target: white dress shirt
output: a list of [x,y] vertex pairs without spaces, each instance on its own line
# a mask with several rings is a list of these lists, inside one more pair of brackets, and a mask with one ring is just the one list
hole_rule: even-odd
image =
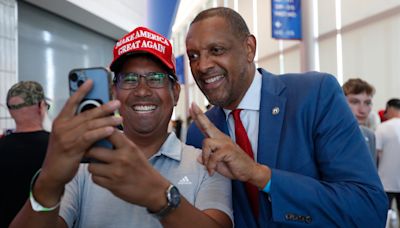
[[[251,84],[245,95],[239,104],[237,109],[242,109],[240,116],[241,120],[249,138],[252,148],[255,160],[257,161],[258,136],[259,130],[259,115],[261,94],[262,76],[256,69],[255,75]],[[229,114],[231,114],[232,110],[224,109],[226,115],[226,119],[230,135],[233,141],[235,141],[235,129],[233,116]]]

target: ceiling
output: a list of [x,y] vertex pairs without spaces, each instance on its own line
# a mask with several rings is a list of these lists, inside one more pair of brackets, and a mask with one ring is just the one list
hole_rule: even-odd
[[[26,0],[25,1],[51,12],[72,21],[91,29],[104,35],[116,40],[137,26],[145,26],[157,31],[165,36],[170,37],[172,28],[179,5],[180,0],[114,0],[112,1],[106,0]],[[186,4],[191,0],[181,0]]]

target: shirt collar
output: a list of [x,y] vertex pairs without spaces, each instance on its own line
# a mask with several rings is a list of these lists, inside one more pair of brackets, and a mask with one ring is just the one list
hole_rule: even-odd
[[[244,97],[242,99],[237,108],[240,109],[248,110],[259,111],[260,107],[261,91],[262,79],[262,75],[256,69],[255,74],[253,80],[249,88],[246,92]],[[225,113],[226,119],[228,119],[229,115],[230,114],[232,110],[227,109],[223,109]]]
[[170,132],[166,140],[163,144],[159,150],[159,151],[149,158],[150,161],[156,157],[163,155],[172,159],[179,161],[181,160],[182,147],[181,142],[177,137],[174,132]]

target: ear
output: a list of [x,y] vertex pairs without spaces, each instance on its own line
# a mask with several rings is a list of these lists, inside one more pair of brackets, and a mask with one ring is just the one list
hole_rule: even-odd
[[43,119],[47,111],[47,105],[43,99],[41,102],[40,100],[39,107],[39,114],[41,117]]
[[246,49],[245,49],[247,53],[247,58],[248,62],[253,62],[255,57],[256,51],[256,38],[251,34],[246,37],[245,42]]
[[179,97],[181,88],[179,82],[175,82],[172,87],[172,90],[174,102],[174,106],[176,106],[178,102]]

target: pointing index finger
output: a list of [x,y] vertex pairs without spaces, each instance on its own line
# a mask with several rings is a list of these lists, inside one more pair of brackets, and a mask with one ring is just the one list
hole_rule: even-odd
[[197,126],[207,138],[220,138],[221,133],[223,135],[215,126],[202,111],[198,106],[197,104],[193,102],[191,106],[191,113],[193,120]]

